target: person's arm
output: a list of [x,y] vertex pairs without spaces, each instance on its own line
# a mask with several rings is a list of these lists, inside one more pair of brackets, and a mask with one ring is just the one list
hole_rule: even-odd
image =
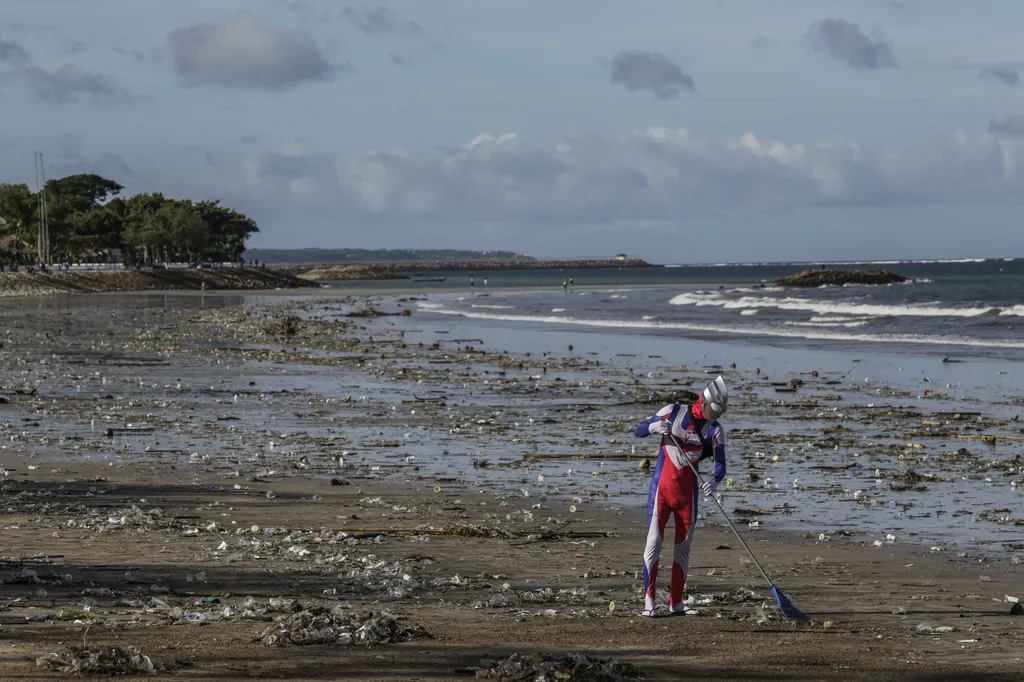
[[[639,425],[635,430],[635,437],[642,438],[652,435],[651,428],[656,423],[669,420],[676,405],[671,404],[664,407],[655,414]],[[656,429],[655,435],[663,435],[665,431],[659,433]]]
[[725,437],[723,427],[717,423],[713,436],[713,448],[715,465],[714,474],[714,479],[716,484],[721,482],[725,478],[726,474]]

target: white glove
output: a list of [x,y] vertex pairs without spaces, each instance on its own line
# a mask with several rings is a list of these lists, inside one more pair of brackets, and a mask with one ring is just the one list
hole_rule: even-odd
[[671,430],[671,424],[670,420],[659,420],[649,426],[649,433],[653,435],[663,435],[668,434]]
[[702,484],[701,489],[705,496],[709,496],[713,494],[716,489],[718,485],[718,481],[713,480],[707,480]]

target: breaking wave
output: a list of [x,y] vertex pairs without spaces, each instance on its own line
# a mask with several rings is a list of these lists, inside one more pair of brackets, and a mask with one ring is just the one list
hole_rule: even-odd
[[474,319],[583,326],[595,328],[673,330],[714,333],[743,336],[758,336],[833,341],[880,343],[893,343],[1011,349],[1024,349],[1024,341],[975,339],[962,337],[907,334],[872,334],[832,331],[811,327],[802,327],[798,329],[745,327],[736,325],[721,325],[654,321],[650,320],[613,320],[585,319],[569,317],[475,312],[447,309],[436,303],[429,304],[421,302],[417,305],[424,310],[439,314],[458,316]]
[[[772,308],[781,310],[811,312],[820,315],[839,315],[881,317],[899,317],[914,316],[937,317],[976,317],[999,312],[1000,308],[988,307],[948,307],[932,305],[889,305],[835,302],[794,297],[779,298],[747,296],[732,299],[723,297],[720,293],[697,292],[680,294],[669,300],[672,305],[716,306],[726,309],[741,309]],[[1020,313],[1014,312],[1001,314],[1024,314],[1024,310]],[[1015,310],[1024,306],[1016,306],[1008,310]]]

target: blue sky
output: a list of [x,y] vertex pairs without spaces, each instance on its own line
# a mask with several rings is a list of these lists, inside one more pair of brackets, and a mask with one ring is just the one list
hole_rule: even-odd
[[49,176],[92,171],[118,180],[130,191],[159,191],[182,197],[217,198],[252,215],[262,227],[254,246],[506,248],[537,255],[586,256],[624,251],[659,261],[1024,256],[1024,155],[1024,4],[1010,0],[719,0],[515,0],[394,0],[384,4],[314,0],[5,0],[0,36],[0,183],[31,180],[33,150],[46,153]]

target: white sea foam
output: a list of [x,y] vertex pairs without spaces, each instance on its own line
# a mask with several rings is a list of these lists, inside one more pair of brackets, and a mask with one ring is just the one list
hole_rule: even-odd
[[858,317],[836,316],[812,316],[809,321],[813,323],[821,323],[826,324],[835,323],[862,322],[866,322],[875,318],[869,317]]
[[[727,290],[726,293],[730,293],[779,292],[784,290],[784,287],[767,286],[755,288],[749,287],[739,287]],[[719,294],[719,292],[708,292],[704,290],[698,290],[697,293],[710,293]]]
[[757,309],[745,309],[740,311],[740,315],[746,316],[750,316],[755,315],[759,312]]
[[816,340],[919,344],[1012,349],[1024,349],[1024,341],[976,339],[962,337],[903,334],[879,334],[851,333],[803,328],[798,329],[743,327],[736,325],[721,326],[708,324],[630,320],[603,320],[566,317],[524,315],[460,311],[438,307],[429,309],[434,313],[478,319],[586,326],[595,328],[675,330],[698,332],[709,332],[745,336],[764,336]]
[[1024,305],[1019,304],[1008,308],[1002,309],[999,313],[1000,316],[1019,316],[1024,317]]
[[471,304],[471,308],[488,309],[513,309],[515,306],[505,305],[495,305],[475,304]]
[[865,326],[868,322],[864,320],[859,321],[841,322],[819,322],[809,321],[805,322],[793,321],[785,321],[784,324],[791,326],[811,327],[834,328],[842,327],[849,328]]
[[744,296],[732,300],[716,293],[681,293],[670,300],[671,305],[717,306],[726,309],[773,308],[781,310],[814,312],[821,315],[832,314],[863,316],[879,316],[896,317],[913,316],[936,317],[976,317],[993,312],[993,307],[954,308],[931,305],[884,305],[835,302],[793,297],[779,298]]
[[558,313],[565,312],[566,309],[564,308],[554,308],[550,311],[553,313]]

